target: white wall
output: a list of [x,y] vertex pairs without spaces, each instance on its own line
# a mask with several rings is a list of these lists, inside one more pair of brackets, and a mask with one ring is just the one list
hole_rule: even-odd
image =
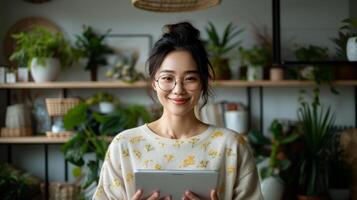
[[[81,33],[83,24],[90,25],[99,30],[104,31],[111,27],[112,33],[131,34],[152,34],[155,40],[160,36],[162,25],[188,19],[202,31],[209,20],[214,22],[221,31],[230,21],[246,29],[243,35],[243,46],[250,46],[254,43],[250,24],[253,23],[260,27],[266,26],[271,31],[271,1],[253,0],[223,0],[219,6],[205,10],[189,13],[155,13],[139,10],[132,7],[129,0],[108,0],[104,1],[92,0],[53,0],[48,3],[37,5],[18,0],[1,0],[0,7],[0,37],[2,42],[6,30],[19,19],[30,16],[39,16],[47,18],[57,24],[70,39],[74,39],[76,35]],[[282,40],[284,45],[300,42],[325,45],[329,47],[334,47],[327,39],[336,33],[336,29],[340,26],[339,21],[349,15],[348,0],[284,0],[282,4]],[[266,130],[271,121],[275,118],[296,119],[297,101],[299,88],[264,88],[264,130]],[[339,88],[340,96],[331,95],[328,91],[323,91],[322,101],[331,105],[336,112],[337,124],[354,126],[355,115],[354,92],[352,87]],[[42,147],[34,146],[14,146],[14,163],[34,173],[39,176],[43,177],[43,156]],[[63,159],[60,155],[58,146],[52,146],[50,154],[50,180],[63,180]],[[226,88],[216,90],[216,100],[228,100],[246,102],[245,88]],[[123,102],[134,102],[146,104],[151,103],[144,90],[115,90]],[[62,72],[60,80],[89,80],[89,74],[83,70],[82,66]],[[259,113],[258,90],[254,89],[253,94],[253,116],[256,125],[261,117]],[[69,95],[82,95],[86,96],[97,91],[70,90]],[[6,153],[5,148],[1,147],[0,158],[4,161]],[[5,62],[1,49],[0,64]],[[288,51],[284,47],[283,55],[289,55]],[[235,64],[232,68],[237,73],[237,68]],[[203,31],[201,35],[206,36]]]

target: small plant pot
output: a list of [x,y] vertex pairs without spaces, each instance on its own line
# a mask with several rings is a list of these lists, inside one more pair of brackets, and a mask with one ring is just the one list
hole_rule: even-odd
[[60,72],[61,68],[60,61],[56,58],[47,58],[44,60],[44,64],[42,64],[38,62],[38,58],[33,58],[30,65],[31,69],[31,74],[35,82],[39,83],[40,82],[50,82],[56,80]]
[[99,111],[102,113],[107,114],[115,111],[115,107],[114,103],[108,102],[100,102],[99,105]]
[[222,58],[216,57],[215,57],[211,59],[211,63],[214,71],[215,73],[215,79],[218,80],[227,80],[231,79],[231,72],[229,64],[229,59]]
[[262,80],[263,78],[263,67],[261,66],[249,66],[247,70],[247,80],[249,81]]
[[349,61],[357,61],[357,37],[350,37],[347,42],[346,48],[346,52],[347,58]]
[[273,81],[278,81],[283,80],[284,72],[283,74],[283,69],[279,68],[271,68],[270,71],[270,80]]
[[226,121],[226,127],[235,131],[243,134],[248,132],[248,114],[246,111],[242,110],[240,111],[227,111],[224,113]]
[[264,200],[281,200],[283,195],[284,190],[284,186],[282,180],[278,179],[280,178],[270,176],[264,179],[261,184],[262,192],[262,194],[264,198]]

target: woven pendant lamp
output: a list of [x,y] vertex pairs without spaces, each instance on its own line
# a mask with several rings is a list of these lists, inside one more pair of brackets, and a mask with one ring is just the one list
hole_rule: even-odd
[[177,12],[194,11],[196,10],[208,8],[219,4],[221,0],[132,0],[132,3],[135,7],[146,10],[158,12]]

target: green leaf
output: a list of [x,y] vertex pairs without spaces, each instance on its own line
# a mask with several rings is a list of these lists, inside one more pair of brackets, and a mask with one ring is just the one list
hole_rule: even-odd
[[260,131],[256,131],[255,130],[251,131],[248,135],[249,142],[250,140],[253,144],[260,145],[264,145],[271,144],[271,143],[270,139],[266,138]]
[[84,103],[81,103],[76,106],[68,111],[63,120],[64,122],[64,127],[68,130],[72,130],[77,126],[81,125],[82,124],[86,121],[88,116],[87,115],[88,105]]
[[281,144],[287,144],[292,142],[299,138],[299,135],[293,134],[291,135],[290,135],[281,140]]
[[75,167],[74,169],[73,167],[72,173],[75,178],[76,176],[76,178],[81,176],[82,174],[82,169],[79,167]]

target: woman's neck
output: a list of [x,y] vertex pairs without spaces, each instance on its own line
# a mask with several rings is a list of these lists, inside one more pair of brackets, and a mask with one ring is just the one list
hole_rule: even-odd
[[204,131],[208,126],[208,125],[204,123],[197,119],[194,113],[188,115],[182,116],[169,115],[164,113],[161,117],[161,118],[154,122],[150,124],[149,125],[150,128],[157,134],[161,136],[173,139],[180,139],[192,137]]

